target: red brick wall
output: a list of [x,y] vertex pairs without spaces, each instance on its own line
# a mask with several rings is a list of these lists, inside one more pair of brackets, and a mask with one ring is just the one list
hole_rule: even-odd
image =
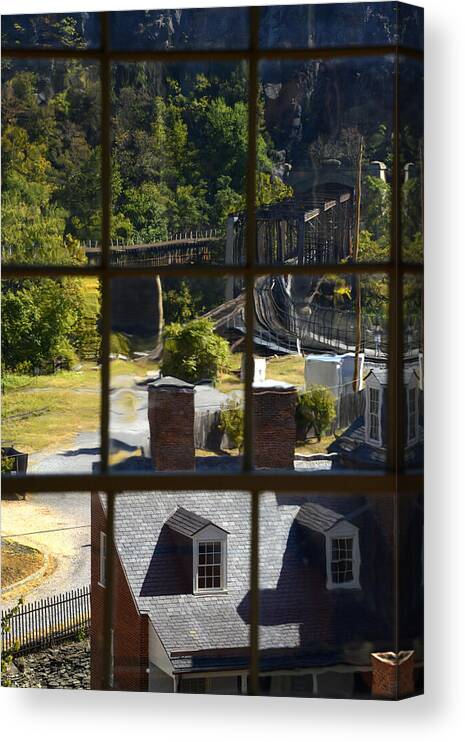
[[[122,690],[145,691],[148,686],[148,617],[139,613],[130,590],[118,556],[114,552],[113,557],[114,591],[113,623],[114,675],[114,688]],[[91,689],[102,689],[104,677],[103,639],[105,588],[99,585],[100,531],[106,532],[106,517],[98,494],[92,493],[91,502]]]
[[282,390],[258,388],[253,390],[254,440],[254,466],[258,468],[276,468],[293,469],[296,437],[295,410],[297,399],[297,393],[295,389]]
[[377,698],[396,700],[413,694],[415,690],[414,675],[414,652],[404,661],[383,662],[376,654],[372,654],[372,695]]
[[149,390],[148,414],[150,430],[152,462],[156,470],[162,471],[191,470],[195,469],[194,426],[194,394],[193,389],[165,388],[157,388]]

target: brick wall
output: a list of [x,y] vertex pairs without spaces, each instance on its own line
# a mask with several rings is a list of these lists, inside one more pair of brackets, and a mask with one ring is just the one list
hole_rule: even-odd
[[297,392],[295,388],[282,389],[262,388],[258,387],[253,390],[254,440],[254,467],[259,468],[276,468],[293,469],[296,437],[295,410],[297,399]]
[[[113,552],[114,596],[115,596],[113,614],[114,687],[121,690],[144,691],[148,686],[148,617],[139,613],[130,590],[118,556]],[[104,604],[106,588],[99,585],[100,557],[100,531],[106,532],[106,518],[98,493],[92,493],[91,500],[91,689],[103,689],[104,662],[103,651]]]
[[158,471],[195,470],[194,423],[194,393],[193,388],[185,387],[167,387],[149,387],[148,415],[150,430],[152,463]]

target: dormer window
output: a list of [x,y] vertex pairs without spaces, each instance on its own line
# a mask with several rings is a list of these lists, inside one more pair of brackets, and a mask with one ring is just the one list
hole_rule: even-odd
[[373,445],[380,446],[382,442],[381,431],[381,418],[382,392],[381,385],[372,383],[366,385],[366,438],[369,443]]
[[223,546],[222,541],[199,541],[198,546],[197,575],[196,588],[198,592],[224,589],[223,580],[224,569],[223,550]]
[[360,588],[360,555],[358,533],[358,528],[345,520],[341,520],[325,534],[326,538],[327,584],[327,589],[335,589]]
[[227,531],[204,517],[180,507],[167,519],[166,526],[172,531],[172,537],[175,548],[179,553],[178,559],[183,571],[184,591],[200,595],[222,592],[227,590]]

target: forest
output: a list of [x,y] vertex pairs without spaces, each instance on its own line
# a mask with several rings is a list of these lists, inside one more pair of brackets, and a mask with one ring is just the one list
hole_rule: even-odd
[[[111,238],[126,243],[148,243],[166,239],[175,232],[209,227],[224,230],[227,215],[244,209],[248,139],[247,120],[248,86],[246,68],[242,63],[139,64],[115,64],[112,68],[112,203]],[[80,61],[23,61],[7,59],[2,62],[2,263],[85,265],[84,244],[101,242],[100,179],[100,81],[98,65]],[[363,140],[363,189],[359,260],[386,260],[390,242],[391,183],[369,175],[368,164],[375,159],[392,169],[392,126],[391,115],[392,59],[266,64],[261,68],[257,149],[257,206],[273,203],[295,195],[288,172],[311,167],[317,170],[325,160],[337,160],[346,168],[353,169]],[[58,356],[67,367],[88,348],[98,349],[98,307],[93,316],[82,280],[63,278],[3,280],[3,362],[7,369],[30,370],[50,365]],[[420,258],[422,246],[418,225],[421,196],[419,168],[404,185],[403,237],[405,254],[415,261]],[[205,282],[198,284],[194,296],[187,285],[173,280],[165,297],[165,316],[184,320],[212,307]],[[72,15],[46,24],[8,29],[6,33],[46,35],[52,45],[85,46],[83,25]],[[407,110],[401,152],[403,162],[419,162],[420,134],[411,129]],[[387,311],[387,286],[381,280],[368,293],[382,298],[376,311]],[[405,98],[415,81],[415,71],[406,73]],[[344,295],[347,307],[354,299],[338,285],[339,303]],[[300,110],[298,131],[295,125],[296,104]]]

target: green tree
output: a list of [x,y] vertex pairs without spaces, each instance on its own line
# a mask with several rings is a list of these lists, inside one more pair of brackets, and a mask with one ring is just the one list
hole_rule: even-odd
[[195,383],[203,379],[209,379],[216,380],[220,372],[228,369],[230,364],[230,352],[228,342],[214,332],[214,324],[207,319],[195,319],[183,325],[174,323],[165,327],[163,336],[164,340],[161,369],[163,374],[178,377],[188,382]]
[[5,367],[13,371],[16,367],[27,368],[32,372],[34,368],[49,369],[51,363],[60,358],[68,367],[76,360],[76,351],[88,330],[82,311],[83,299],[81,287],[78,280],[73,278],[64,278],[56,279],[43,278],[35,280],[25,279],[5,281],[2,290],[2,354]]
[[220,411],[220,416],[219,429],[227,434],[232,446],[242,452],[244,441],[244,411],[240,403],[233,400],[230,400]]
[[336,405],[335,398],[327,388],[321,385],[312,385],[309,390],[299,396],[298,403],[296,409],[296,421],[298,426],[306,428],[306,434],[313,429],[315,435],[319,441],[336,417]]

